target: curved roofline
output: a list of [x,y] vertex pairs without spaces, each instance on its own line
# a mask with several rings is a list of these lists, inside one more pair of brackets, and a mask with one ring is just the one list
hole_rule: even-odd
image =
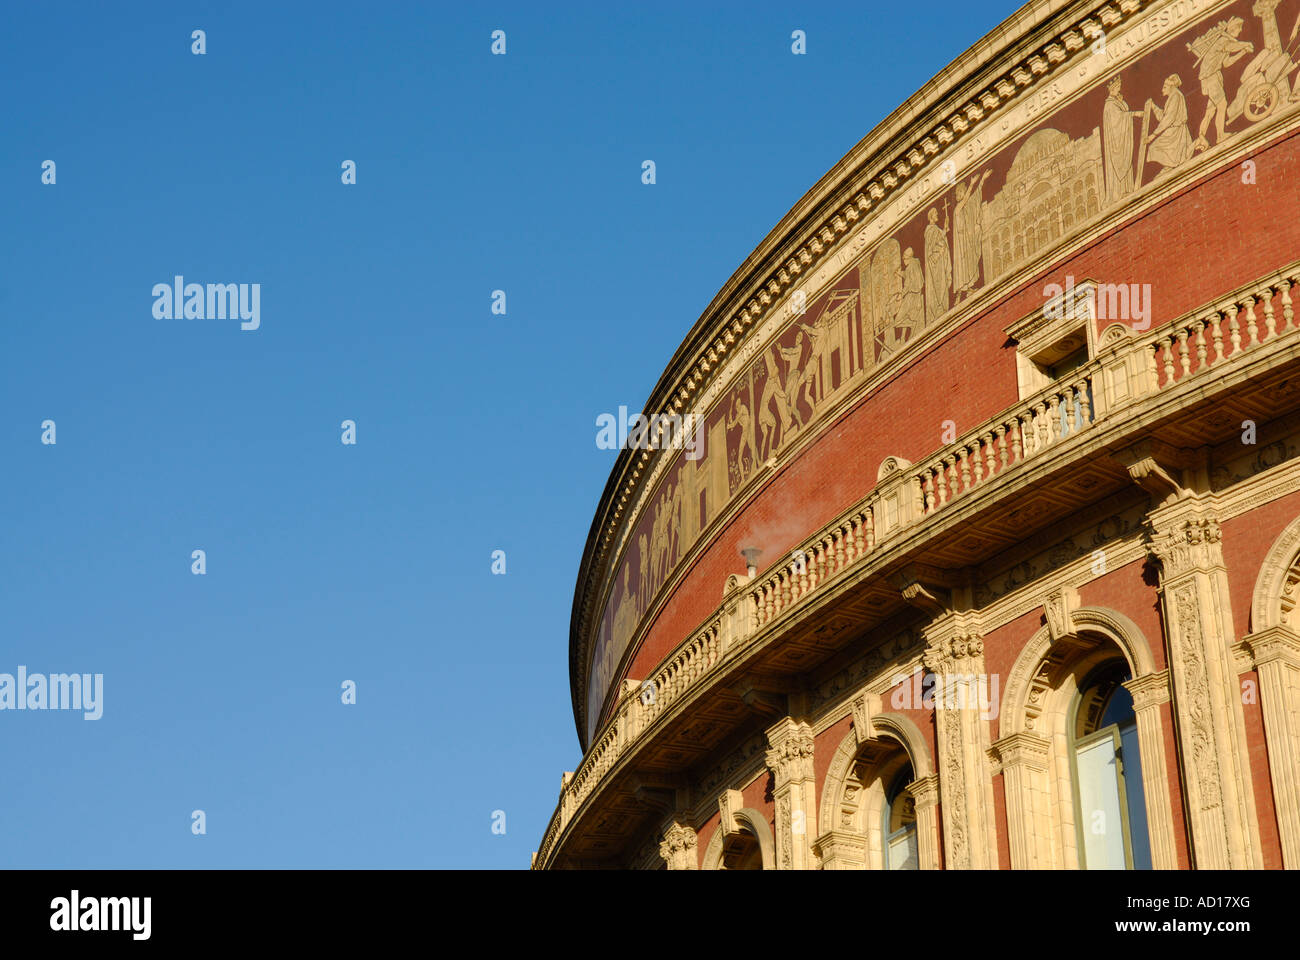
[[[669,410],[671,397],[691,367],[731,322],[732,314],[755,295],[768,277],[790,258],[792,250],[816,235],[816,231],[874,177],[886,171],[901,158],[894,155],[912,139],[926,135],[944,111],[956,109],[978,97],[981,89],[1025,58],[1026,42],[1040,33],[1043,47],[1052,41],[1052,33],[1078,21],[1113,11],[1107,24],[1155,4],[1154,0],[1030,0],[978,40],[874,127],[803,195],[732,274],[687,334],[646,399],[645,411]],[[570,687],[576,730],[584,752],[589,746],[584,726],[585,701],[582,629],[583,610],[593,575],[593,560],[602,533],[609,527],[615,497],[628,478],[634,451],[621,449],[598,502],[580,562],[570,620]],[[1051,73],[1035,71],[1034,83]],[[964,138],[957,134],[945,150]]]

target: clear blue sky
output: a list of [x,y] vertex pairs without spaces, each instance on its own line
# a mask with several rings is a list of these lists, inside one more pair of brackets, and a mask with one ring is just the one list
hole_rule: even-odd
[[[597,415],[640,406],[673,352],[721,285],[784,213],[876,123],[1013,9],[993,4],[758,3],[429,4],[7,4],[0,44],[4,125],[0,193],[5,215],[0,248],[0,492],[0,671],[103,673],[104,713],[96,722],[70,712],[0,712],[0,867],[526,867],[554,807],[561,773],[579,762],[567,678],[568,621],[580,552],[615,453],[595,447]],[[246,333],[232,320],[154,320],[152,286],[179,273],[194,282],[261,283],[261,330]],[[507,55],[490,56],[490,33],[507,31]],[[507,291],[507,316],[490,313],[492,290]],[[492,550],[507,551],[507,575],[490,574]],[[341,444],[341,420],[357,421],[357,445]],[[789,52],[793,29],[807,31],[807,55]],[[207,54],[191,55],[191,30],[206,30]],[[191,550],[206,550],[207,575],[191,574]],[[342,161],[357,162],[357,185],[340,184]],[[357,683],[357,705],[339,702],[344,679]],[[206,811],[207,835],[191,834],[193,809]],[[43,420],[57,422],[57,445],[41,444]],[[41,185],[42,161],[57,163],[57,184]],[[644,159],[658,164],[654,187],[639,180]],[[506,834],[491,832],[496,809],[506,811]]]

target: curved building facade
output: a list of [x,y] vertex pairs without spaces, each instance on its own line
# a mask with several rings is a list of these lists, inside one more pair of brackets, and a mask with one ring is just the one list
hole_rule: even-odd
[[1300,626],[1293,615],[1300,574],[1300,220],[1300,0],[1035,0],[1021,9],[903,104],[812,188],[729,280],[677,350],[648,401],[648,440],[621,451],[594,518],[575,591],[570,642],[571,689],[583,760],[563,786],[533,866],[696,869],[1271,868],[1300,866]]

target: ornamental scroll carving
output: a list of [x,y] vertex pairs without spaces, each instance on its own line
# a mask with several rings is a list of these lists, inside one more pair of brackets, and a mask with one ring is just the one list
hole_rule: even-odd
[[1197,772],[1200,796],[1200,808],[1205,811],[1217,810],[1226,836],[1228,832],[1223,809],[1222,787],[1219,781],[1218,750],[1212,719],[1208,716],[1210,694],[1205,656],[1204,639],[1194,584],[1186,584],[1175,590],[1174,605],[1179,631],[1183,639],[1182,654],[1188,694],[1187,713],[1190,718],[1193,761],[1192,769]]

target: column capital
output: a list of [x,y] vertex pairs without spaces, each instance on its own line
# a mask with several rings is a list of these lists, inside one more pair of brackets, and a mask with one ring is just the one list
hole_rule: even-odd
[[1208,548],[1221,542],[1221,529],[1217,519],[1209,516],[1180,519],[1162,523],[1154,519],[1148,519],[1146,547],[1149,555],[1160,562],[1166,577],[1177,576],[1199,567],[1204,568],[1213,565]]
[[1044,738],[1034,733],[1021,731],[1001,738],[992,744],[992,750],[1004,768],[1022,764],[1040,770],[1046,768],[1049,746],[1049,742]]
[[861,869],[866,865],[867,851],[867,840],[866,836],[843,830],[831,830],[818,837],[813,844],[813,853],[822,860],[822,869]]
[[697,845],[698,839],[695,830],[678,820],[674,820],[664,832],[659,848],[660,854],[670,870],[683,870],[698,869]]
[[1126,681],[1123,685],[1133,697],[1135,713],[1170,701],[1171,697],[1168,668]]
[[928,809],[937,806],[939,799],[939,778],[937,774],[930,775],[913,780],[911,784],[906,787],[907,792],[913,797],[918,810]]
[[1266,664],[1277,662],[1300,668],[1300,635],[1286,625],[1277,625],[1256,633],[1249,634],[1242,640],[1250,647],[1256,667]]
[[981,634],[955,634],[944,639],[935,641],[928,646],[923,655],[923,662],[926,668],[933,673],[942,675],[952,673],[981,672],[984,643]]
[[813,755],[815,739],[812,728],[807,722],[797,721],[785,716],[767,730],[769,748],[766,752],[766,765],[774,772],[776,790],[789,783],[813,778]]

